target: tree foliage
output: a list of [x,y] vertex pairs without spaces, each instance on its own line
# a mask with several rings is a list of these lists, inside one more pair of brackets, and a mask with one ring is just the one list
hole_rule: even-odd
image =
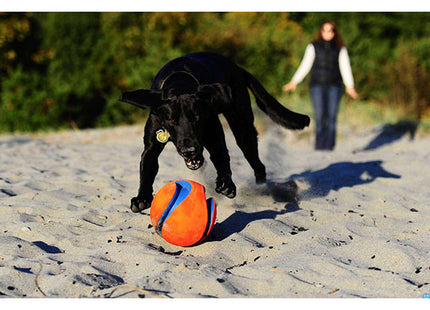
[[[153,12],[121,12],[77,13],[46,12],[42,13],[0,13],[0,131],[31,130],[76,126],[82,128],[136,122],[144,113],[117,101],[122,91],[140,88],[149,88],[156,73],[167,61],[187,53],[198,51],[211,51],[220,53],[230,58],[254,74],[274,96],[280,95],[282,85],[289,81],[300,62],[307,44],[312,41],[322,22],[329,19],[336,22],[349,52],[356,86],[362,98],[388,105],[401,105],[410,114],[420,119],[429,108],[430,42],[430,13],[358,13],[216,12]],[[306,86],[300,92],[305,93]]]

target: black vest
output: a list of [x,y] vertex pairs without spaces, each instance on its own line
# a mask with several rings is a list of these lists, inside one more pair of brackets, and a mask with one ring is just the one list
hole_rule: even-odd
[[339,55],[340,49],[336,45],[334,41],[323,41],[312,42],[315,50],[315,59],[311,71],[310,84],[311,86],[320,85],[326,86],[335,85],[342,86],[342,79],[339,67]]

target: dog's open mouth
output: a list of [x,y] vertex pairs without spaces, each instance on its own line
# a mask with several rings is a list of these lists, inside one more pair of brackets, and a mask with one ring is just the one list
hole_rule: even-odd
[[198,158],[192,159],[188,158],[184,158],[187,168],[192,169],[190,170],[195,170],[199,169],[202,165],[204,160],[203,161],[203,156],[202,158]]

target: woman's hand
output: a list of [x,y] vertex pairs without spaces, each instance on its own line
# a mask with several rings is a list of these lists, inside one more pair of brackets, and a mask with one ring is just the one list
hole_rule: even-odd
[[346,89],[346,93],[353,99],[358,99],[358,95],[354,87],[349,87],[347,88]]
[[282,90],[286,92],[290,91],[294,91],[296,89],[297,85],[297,83],[292,81],[289,83],[284,85],[282,89]]

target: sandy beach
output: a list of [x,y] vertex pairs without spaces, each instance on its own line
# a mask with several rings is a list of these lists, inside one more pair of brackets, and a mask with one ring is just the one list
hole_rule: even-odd
[[[169,181],[186,178],[202,183],[206,187],[207,197],[214,197],[217,203],[217,218],[215,226],[208,239],[200,245],[186,248],[171,245],[158,236],[151,225],[148,210],[141,214],[131,213],[129,199],[137,194],[138,170],[142,145],[143,125],[127,126],[105,129],[0,136],[0,297],[66,297],[157,298],[212,297],[233,298],[262,297],[288,298],[391,297],[420,298],[430,290],[430,137],[419,133],[413,137],[400,129],[381,126],[365,128],[339,127],[338,144],[334,152],[314,152],[312,128],[297,133],[269,124],[259,130],[260,155],[268,173],[268,184],[255,185],[252,171],[227,128],[226,133],[234,179],[238,190],[238,196],[232,200],[215,193],[215,171],[205,151],[205,166],[197,171],[188,170],[170,142],[160,157],[160,170],[154,185],[155,191]],[[298,192],[291,198],[291,190],[296,184]]]

